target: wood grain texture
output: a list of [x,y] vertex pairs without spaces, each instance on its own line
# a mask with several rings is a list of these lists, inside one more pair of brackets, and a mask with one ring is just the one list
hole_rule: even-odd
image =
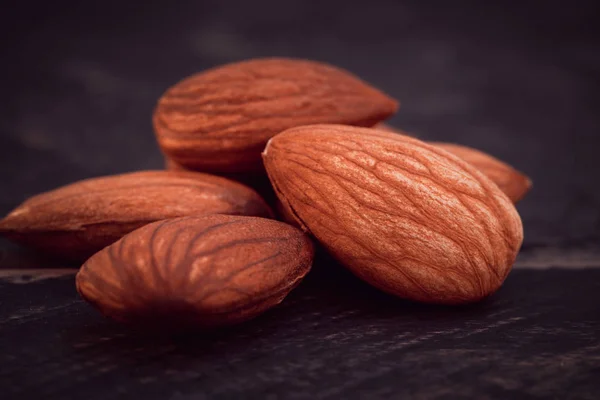
[[385,291],[402,297],[425,302],[450,304],[465,303],[480,300],[498,289],[510,271],[523,239],[521,220],[513,205],[494,183],[472,166],[454,155],[413,138],[376,130],[338,125],[315,125],[291,129],[271,139],[263,155],[267,172],[282,203],[303,229],[311,233],[343,264],[359,277]]
[[309,271],[312,264],[313,248],[309,238],[299,230],[281,222],[253,217],[211,215],[200,217],[187,217],[157,222],[138,229],[90,258],[83,266],[77,276],[76,282],[79,293],[106,315],[118,321],[157,327],[164,326],[170,329],[178,327],[213,327],[241,322],[254,317],[281,302]]
[[287,128],[314,123],[338,123],[363,126],[371,126],[395,113],[398,107],[397,102],[344,70],[318,62],[279,58],[267,58],[230,64],[202,72],[183,80],[166,91],[159,101],[153,117],[155,131],[162,151],[175,162],[193,169],[214,172],[242,172],[250,170],[259,171],[263,169],[260,154],[269,138]]
[[0,234],[18,242],[64,258],[82,260],[140,226],[162,219],[201,214],[214,213],[271,217],[272,211],[255,191],[239,183],[224,178],[206,174],[190,172],[144,171],[84,180],[32,197],[21,204],[0,221]]
[[469,147],[451,143],[431,142],[429,143],[450,152],[469,163],[475,167],[489,178],[510,198],[513,203],[516,203],[524,197],[531,188],[532,184],[531,180],[524,174],[502,161],[482,151]]

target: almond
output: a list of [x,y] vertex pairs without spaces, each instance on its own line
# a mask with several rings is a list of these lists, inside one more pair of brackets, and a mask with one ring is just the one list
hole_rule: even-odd
[[93,256],[82,267],[76,277],[77,291],[105,315],[121,322],[138,325],[169,329],[210,328],[242,322],[258,315],[281,302],[292,289],[297,286],[310,269],[313,257],[313,247],[307,236],[297,229],[277,221],[253,217],[211,215],[200,217],[187,217],[162,221],[147,225],[129,234]]
[[334,125],[315,125],[294,128],[281,133],[270,140],[263,154],[266,170],[283,205],[305,231],[309,232],[336,258],[360,278],[389,293],[405,298],[429,303],[456,304],[473,302],[486,297],[498,289],[510,271],[523,239],[521,220],[514,206],[495,184],[474,167],[450,153],[416,139],[371,129]]
[[[428,142],[452,153],[474,166],[499,186],[500,189],[510,198],[513,203],[516,203],[524,197],[530,189],[532,184],[530,179],[525,175],[506,163],[492,156],[474,148],[456,144],[439,142]],[[375,126],[376,129],[405,135],[413,137],[417,137],[416,135],[407,133],[399,129],[383,123],[380,123]]]
[[260,196],[250,188],[236,182],[207,174],[188,172],[145,171],[84,180],[29,198],[0,221],[0,234],[11,239],[61,257],[78,260],[84,259],[140,226],[162,219],[207,213],[236,214],[271,217],[272,213]]
[[269,138],[290,127],[316,123],[339,123],[363,126],[371,126],[393,114],[398,108],[397,102],[344,70],[318,62],[278,58],[252,60],[230,64],[205,71],[185,79],[169,89],[160,99],[153,116],[154,127],[161,150],[176,163],[194,170],[222,173],[259,171],[263,169],[260,154]]
[[452,153],[475,167],[489,178],[510,198],[513,203],[516,203],[524,197],[530,189],[532,184],[530,179],[525,175],[509,165],[490,155],[473,148],[456,144],[435,142],[429,143]]

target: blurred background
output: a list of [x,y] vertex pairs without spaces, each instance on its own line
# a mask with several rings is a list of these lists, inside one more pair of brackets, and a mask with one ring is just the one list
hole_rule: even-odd
[[600,177],[599,143],[600,48],[596,1],[467,1],[370,0],[362,2],[345,0],[321,1],[292,0],[246,1],[219,0],[126,2],[113,0],[93,1],[12,1],[2,9],[0,56],[0,211],[3,215],[28,196],[83,178],[140,169],[162,168],[163,162],[152,132],[151,115],[156,101],[165,89],[188,75],[221,64],[254,57],[287,56],[325,61],[347,69],[401,101],[401,108],[389,123],[426,139],[461,143],[481,149],[515,166],[533,179],[533,191],[518,205],[526,227],[525,250],[549,247],[576,248],[595,247],[600,239]]

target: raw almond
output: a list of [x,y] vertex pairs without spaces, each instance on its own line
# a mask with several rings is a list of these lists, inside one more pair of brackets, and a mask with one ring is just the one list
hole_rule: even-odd
[[397,102],[344,70],[318,62],[280,58],[252,60],[230,64],[202,72],[185,79],[169,89],[159,100],[153,119],[156,135],[162,151],[176,163],[194,170],[223,173],[257,171],[263,170],[260,154],[269,138],[290,127],[316,123],[339,123],[363,126],[371,126],[393,114],[398,108]]
[[277,221],[252,217],[216,215],[199,217],[187,217],[157,222],[143,227],[125,236],[120,240],[91,257],[81,268],[76,279],[77,291],[105,315],[121,322],[138,325],[169,329],[210,328],[242,322],[258,315],[281,302],[309,271],[313,257],[313,247],[307,236],[297,229]]
[[235,214],[271,217],[272,213],[261,197],[251,189],[239,183],[223,178],[206,174],[189,172],[145,171],[84,180],[32,197],[20,205],[0,221],[0,234],[16,241],[64,258],[82,260],[140,226],[162,219],[208,213]]
[[531,180],[525,175],[511,166],[488,154],[473,148],[456,144],[436,142],[429,143],[452,153],[469,163],[475,167],[489,178],[510,198],[513,203],[516,203],[524,197],[531,188]]
[[[456,144],[440,142],[427,142],[452,153],[474,166],[499,186],[500,189],[510,198],[513,203],[516,203],[524,197],[530,189],[532,184],[530,179],[524,174],[502,161],[492,156],[474,148]],[[375,126],[376,129],[405,135],[413,137],[417,137],[416,135],[407,133],[399,129],[383,123],[380,123]]]
[[474,167],[450,153],[416,139],[371,129],[334,125],[316,125],[293,128],[282,133],[270,140],[263,154],[266,170],[283,205],[305,231],[310,232],[335,257],[360,278],[389,293],[405,298],[429,303],[456,304],[478,301],[496,291],[509,273],[523,239],[521,220],[513,205],[495,184]]

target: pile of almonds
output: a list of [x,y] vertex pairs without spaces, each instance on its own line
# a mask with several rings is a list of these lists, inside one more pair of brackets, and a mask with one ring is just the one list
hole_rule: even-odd
[[114,320],[155,328],[211,328],[246,321],[279,304],[310,270],[314,255],[313,239],[359,278],[388,293],[411,300],[439,304],[463,304],[480,300],[497,291],[510,271],[523,239],[522,223],[514,205],[529,191],[531,180],[508,165],[480,151],[456,144],[424,142],[381,123],[397,111],[398,102],[344,70],[313,61],[272,58],[251,60],[222,66],[191,76],[167,90],[159,100],[153,118],[156,136],[167,163],[166,171],[143,171],[81,181],[29,198],[0,221],[0,235],[58,257],[85,262],[77,274],[76,283],[80,295]]

